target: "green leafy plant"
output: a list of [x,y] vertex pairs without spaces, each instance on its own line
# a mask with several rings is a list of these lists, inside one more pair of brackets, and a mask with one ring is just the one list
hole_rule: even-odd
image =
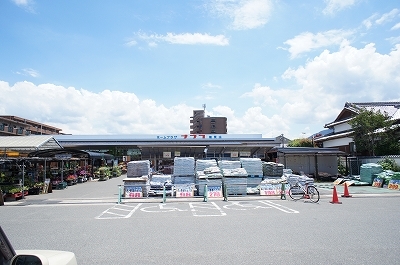
[[301,138],[299,139],[295,139],[290,141],[288,144],[289,147],[313,147],[313,141],[307,138]]
[[348,171],[347,171],[345,166],[338,160],[338,172],[341,176],[345,176],[348,175]]
[[383,167],[382,168],[382,169],[387,170],[395,171],[396,172],[400,172],[400,166],[398,165],[397,164],[395,160],[387,157],[386,156],[383,160],[376,162]]
[[396,133],[397,126],[393,126],[393,122],[387,112],[380,113],[380,111],[370,110],[363,108],[359,112],[349,123],[351,125],[354,132],[353,137],[358,153],[372,156],[379,155],[391,155],[398,154],[400,150],[398,139],[398,135]]

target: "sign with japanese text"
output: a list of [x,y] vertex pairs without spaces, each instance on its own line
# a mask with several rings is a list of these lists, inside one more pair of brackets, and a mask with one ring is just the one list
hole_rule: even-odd
[[397,180],[393,179],[391,180],[390,180],[388,185],[388,189],[395,190],[399,190],[400,188],[400,180]]
[[213,198],[221,198],[223,197],[222,190],[222,186],[209,186],[208,188],[207,186],[208,193],[208,197]]
[[374,187],[382,187],[383,183],[384,180],[381,178],[374,178],[372,185]]
[[142,198],[143,196],[142,187],[140,186],[125,186],[125,197],[132,198]]
[[[269,184],[261,184],[260,187],[260,195],[265,196],[281,195],[282,191],[282,185],[281,183],[277,183],[271,184],[267,183]],[[289,184],[285,184],[285,194],[288,194],[288,189],[289,191],[290,185]]]
[[171,152],[163,152],[163,158],[171,158]]
[[176,185],[175,187],[175,191],[176,197],[194,197],[194,190],[192,185]]

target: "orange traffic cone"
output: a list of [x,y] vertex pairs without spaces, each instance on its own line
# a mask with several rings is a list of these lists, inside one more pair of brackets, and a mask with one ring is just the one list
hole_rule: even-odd
[[344,184],[344,195],[343,193],[342,197],[351,197],[353,196],[349,194],[349,192],[348,187],[346,181]]
[[341,204],[341,202],[339,202],[337,193],[336,188],[336,186],[334,186],[333,193],[333,198],[331,202],[329,203],[336,204]]

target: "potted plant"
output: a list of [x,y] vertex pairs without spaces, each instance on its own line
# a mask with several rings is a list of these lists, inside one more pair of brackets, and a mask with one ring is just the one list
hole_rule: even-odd
[[72,186],[72,185],[76,184],[76,179],[77,179],[75,175],[74,174],[70,174],[66,177],[65,181],[66,181],[68,186]]
[[42,189],[43,189],[44,183],[42,182],[41,182],[33,184],[30,188],[29,186],[28,194],[31,195],[39,195]]
[[98,171],[99,171],[99,181],[104,181],[108,179],[109,179],[110,175],[111,175],[110,170],[108,167],[104,166],[102,167],[100,167]]

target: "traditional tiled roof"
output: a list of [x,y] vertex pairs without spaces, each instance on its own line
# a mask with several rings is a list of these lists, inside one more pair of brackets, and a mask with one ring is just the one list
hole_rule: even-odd
[[400,118],[400,110],[399,112],[400,106],[400,102],[377,102],[357,103],[348,103],[348,101],[345,105],[345,108],[353,109],[356,113],[359,113],[361,109],[365,108],[366,110],[370,110],[379,111],[382,113],[386,113],[395,120]]
[[334,121],[325,125],[325,128],[331,128],[331,127],[341,123],[346,123],[359,113],[362,109],[378,111],[382,113],[386,113],[390,116],[392,120],[400,120],[400,102],[372,102],[356,103],[352,103],[346,102],[343,109]]

